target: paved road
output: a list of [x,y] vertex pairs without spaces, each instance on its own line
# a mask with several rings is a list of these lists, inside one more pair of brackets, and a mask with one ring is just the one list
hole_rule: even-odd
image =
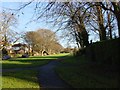
[[40,83],[40,86],[43,88],[70,88],[70,87],[67,83],[62,80],[54,70],[55,67],[59,65],[59,61],[52,61],[46,65],[42,66],[39,70],[38,79]]
[[31,68],[21,68],[7,69],[2,69],[2,72],[9,72],[14,71],[29,70],[37,70],[38,72],[38,76],[37,74],[39,84],[40,86],[41,87],[45,89],[48,88],[58,88],[56,89],[61,88],[66,88],[66,90],[71,88],[71,86],[69,86],[66,82],[62,80],[54,70],[54,68],[60,64],[60,60],[58,59],[59,60],[54,60],[43,66]]

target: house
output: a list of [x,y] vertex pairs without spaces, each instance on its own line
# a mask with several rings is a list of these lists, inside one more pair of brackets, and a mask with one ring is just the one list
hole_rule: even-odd
[[12,50],[17,54],[23,54],[28,52],[28,46],[25,44],[17,43],[19,44],[16,44],[12,45]]

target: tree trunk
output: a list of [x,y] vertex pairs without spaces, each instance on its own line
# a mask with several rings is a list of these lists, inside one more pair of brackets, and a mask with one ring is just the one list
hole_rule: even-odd
[[30,55],[30,45],[28,43],[28,55]]
[[109,38],[112,39],[112,27],[110,19],[111,19],[111,13],[110,12],[106,14],[108,14],[108,21],[109,33]]
[[78,38],[79,42],[78,40],[80,46],[82,47],[80,48],[84,48],[83,39],[83,38],[80,32],[78,32]]
[[88,38],[88,34],[86,30],[85,30],[80,34],[82,34],[83,40],[83,46],[86,46],[86,48],[89,44]]
[[33,49],[32,50],[32,56],[34,56]]
[[112,38],[112,30],[111,26],[109,30],[110,38],[111,40]]
[[119,38],[120,36],[120,7],[119,2],[112,2],[112,4],[114,8],[114,12],[113,12],[115,15],[117,20],[118,30]]
[[115,15],[117,20],[118,30],[118,34],[120,38],[120,11],[119,13]]
[[102,9],[100,6],[96,6],[97,14],[98,19],[99,29],[100,41],[102,40],[106,40],[106,30],[105,30],[103,18]]

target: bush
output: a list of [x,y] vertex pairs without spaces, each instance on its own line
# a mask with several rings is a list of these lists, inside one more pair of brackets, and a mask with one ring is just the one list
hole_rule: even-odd
[[11,58],[11,56],[9,56],[7,51],[4,47],[2,50],[2,60],[6,60]]
[[2,52],[3,57],[4,55],[8,55],[8,53],[6,49],[4,48],[3,47]]
[[22,58],[28,58],[30,56],[28,54],[24,54],[23,53]]
[[85,55],[86,50],[85,52],[86,48],[82,48],[73,52],[74,56],[78,56]]

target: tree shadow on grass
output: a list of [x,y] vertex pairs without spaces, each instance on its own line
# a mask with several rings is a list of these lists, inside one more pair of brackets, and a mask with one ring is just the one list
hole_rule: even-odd
[[[34,67],[39,66],[40,66],[45,64],[49,62],[50,61],[52,60],[50,59],[46,59],[47,58],[49,57],[45,57],[45,59],[44,59],[39,60],[41,58],[37,57],[38,60],[32,60],[34,58],[30,59],[26,58],[23,60],[9,60],[7,61],[12,63],[3,63],[3,67],[6,68],[4,67],[11,68],[17,68],[15,67],[20,68],[27,67],[31,66],[30,67],[36,66]],[[34,79],[32,79],[38,77],[36,76],[30,76],[32,75],[30,71],[29,72],[29,68],[25,70],[28,70],[26,71],[19,71],[18,69],[16,73],[16,70],[11,72],[5,72],[4,71],[3,76],[10,78],[11,77],[23,80],[30,82],[32,82],[36,83],[37,81]],[[61,57],[63,58],[63,56],[59,56],[58,58],[62,58]],[[51,57],[56,58],[54,56]],[[56,59],[51,59],[54,60]],[[18,63],[15,63],[16,62]]]
[[46,64],[50,62],[52,60],[47,59],[49,60],[21,60],[13,61],[15,60],[11,61],[4,61],[6,62],[3,61],[2,66],[3,70],[5,68],[11,69],[9,68],[19,68],[32,67],[39,67]]
[[[38,81],[37,78],[37,71],[23,70],[24,71],[10,72],[3,73],[2,77],[3,76],[4,76],[3,81],[4,80],[12,80],[10,81],[4,81],[2,82],[7,82],[9,83],[4,83],[2,84],[6,84],[2,86],[6,87],[4,88],[12,88],[13,86],[10,87],[4,86],[8,84],[11,84],[12,85],[13,83],[16,88],[24,88],[28,87],[26,88],[33,87],[39,87]],[[26,85],[28,84],[29,85],[30,84],[31,85],[36,83],[36,86],[32,85],[34,86],[26,86],[22,85],[22,81],[21,84],[20,81],[19,81],[15,81],[15,77],[16,79],[17,80],[22,80],[24,83],[24,81],[27,82]],[[24,86],[25,87],[20,87],[20,86]],[[12,79],[11,78],[13,78],[13,82]],[[6,79],[4,79],[5,78],[6,76]],[[18,83],[16,82],[20,82]]]
[[34,61],[47,60],[55,60],[66,56],[32,56],[28,58],[12,58],[7,60],[10,61]]
[[36,67],[47,64],[48,63],[51,61],[63,58],[66,56],[50,56],[52,57],[48,56],[43,57],[45,56],[41,57],[37,57],[23,58],[12,58],[9,60],[2,61],[2,67],[5,68],[19,68],[23,67],[21,68],[26,67]]

